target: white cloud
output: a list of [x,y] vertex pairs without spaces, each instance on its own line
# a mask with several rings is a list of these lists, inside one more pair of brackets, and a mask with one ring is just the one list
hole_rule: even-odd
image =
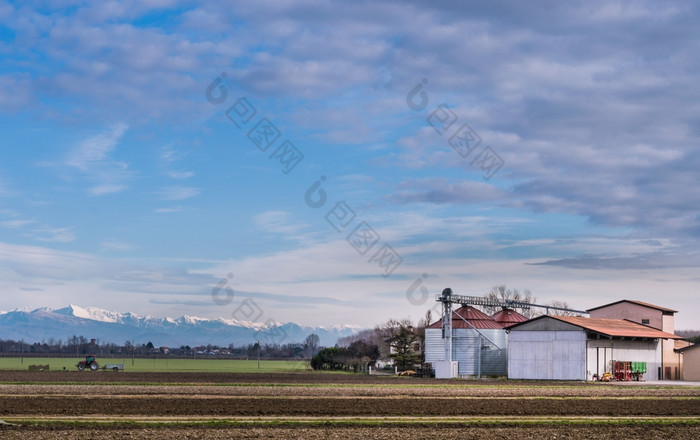
[[[124,191],[134,183],[132,165],[119,159],[126,133],[149,136],[151,122],[173,124],[175,135],[193,133],[178,117],[194,126],[216,110],[203,99],[203,89],[219,71],[229,72],[229,92],[253,93],[277,121],[287,121],[305,137],[324,140],[329,145],[361,145],[338,154],[347,173],[358,173],[355,163],[367,158],[369,182],[344,182],[347,193],[376,209],[361,216],[405,256],[406,278],[427,271],[437,292],[449,282],[477,293],[504,281],[549,297],[564,291],[583,299],[625,294],[628,287],[654,303],[652,290],[682,290],[678,297],[694,301],[687,265],[695,263],[700,221],[698,182],[700,133],[697,128],[698,76],[698,8],[691,3],[642,1],[627,3],[512,2],[507,9],[494,2],[460,4],[448,2],[243,2],[234,6],[216,2],[169,11],[165,21],[144,27],[138,18],[156,16],[173,2],[109,2],[77,6],[66,13],[0,5],[0,21],[17,34],[12,46],[0,46],[9,68],[0,78],[0,109],[10,112],[28,110],[37,117],[88,124],[95,120],[126,121],[88,136],[62,161],[63,168],[73,170],[66,180],[80,180],[89,195],[99,196]],[[392,295],[403,296],[405,280],[384,279],[337,234],[328,244],[310,240],[294,252],[275,252],[238,259],[231,266],[247,290],[271,295],[360,296],[359,311],[378,298],[389,298],[375,316],[394,305]],[[430,110],[445,101],[507,162],[492,181],[473,180],[472,157],[462,158],[424,121]],[[202,280],[160,267],[122,272],[107,290],[184,295]],[[162,154],[158,178],[179,179],[173,187],[158,180],[152,190],[160,200],[181,202],[209,189],[179,184],[196,173],[173,163],[184,156],[172,147]],[[536,231],[530,239],[517,228],[533,218],[542,219],[540,229],[556,229],[573,218],[631,233],[621,238],[580,233],[565,240],[552,231]],[[308,226],[284,211],[267,211],[253,218],[255,225],[271,233],[298,234]],[[431,104],[421,113],[406,108],[405,93],[425,76]],[[40,226],[34,239],[64,242],[75,240],[73,229]],[[31,229],[33,225],[19,216],[6,219],[2,226]],[[163,203],[156,213],[178,212],[184,208]],[[105,288],[89,279],[75,291]],[[402,203],[383,206],[385,188],[394,188],[387,200]],[[102,248],[120,248],[121,242],[106,240]],[[0,196],[9,194],[0,181]],[[384,156],[362,156],[358,151]]]
[[44,226],[45,227],[36,228],[32,230],[32,235],[35,240],[46,242],[55,242],[66,243],[74,241],[76,237],[72,230],[75,228],[69,227],[60,228]]
[[154,211],[157,213],[171,213],[183,211],[184,208],[182,207],[170,207],[166,208],[159,208]]
[[75,167],[83,171],[89,171],[91,168],[103,166],[107,158],[109,153],[113,151],[128,127],[126,124],[119,123],[105,132],[99,133],[81,142],[80,145],[71,152],[66,159],[65,163],[70,166]]
[[30,105],[33,100],[33,94],[31,81],[28,75],[14,74],[8,75],[0,75],[0,110],[12,112],[20,110]]
[[93,135],[80,142],[78,146],[71,150],[64,160],[63,164],[71,169],[78,170],[80,177],[90,182],[93,186],[88,189],[88,193],[93,196],[98,196],[120,192],[126,190],[129,186],[125,183],[130,176],[127,163],[112,159],[111,156],[128,128],[126,124],[118,123],[111,128]]
[[290,236],[297,234],[306,227],[306,225],[295,221],[290,213],[281,211],[267,211],[256,215],[253,219],[253,223],[267,232]]
[[189,178],[194,177],[195,173],[191,171],[181,171],[179,172],[175,171],[171,171],[167,174],[171,177],[175,179],[185,179]]
[[8,220],[0,223],[1,226],[8,228],[21,228],[25,226],[27,226],[36,222],[35,220],[23,219],[16,219],[14,220]]
[[109,251],[130,251],[135,249],[134,245],[122,241],[116,240],[104,240],[101,244],[101,248],[104,252],[105,250]]
[[101,185],[93,187],[89,191],[91,195],[98,196],[102,195],[115,193],[123,191],[129,188],[125,185],[105,184],[106,185]]
[[161,200],[170,201],[175,201],[188,199],[196,196],[201,193],[201,189],[193,187],[172,186],[161,189],[157,194]]

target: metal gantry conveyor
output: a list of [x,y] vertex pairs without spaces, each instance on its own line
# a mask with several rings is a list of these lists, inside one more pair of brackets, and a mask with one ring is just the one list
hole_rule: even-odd
[[[453,361],[452,344],[452,304],[456,303],[465,306],[470,305],[491,307],[518,308],[528,310],[533,307],[537,307],[546,309],[546,315],[550,310],[563,311],[581,314],[588,314],[587,311],[578,310],[560,307],[550,306],[511,300],[500,300],[484,297],[460,295],[453,293],[452,289],[448,287],[443,290],[441,294],[436,295],[436,301],[442,302],[443,306],[442,327],[442,334],[445,345],[445,360],[449,361]],[[459,317],[476,330],[467,320],[460,316]]]

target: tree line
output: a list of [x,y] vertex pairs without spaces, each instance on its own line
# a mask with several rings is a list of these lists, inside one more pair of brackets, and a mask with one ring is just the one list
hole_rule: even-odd
[[418,368],[424,364],[424,355],[425,329],[431,322],[431,313],[429,310],[425,317],[415,325],[408,319],[391,319],[373,329],[364,330],[353,335],[339,339],[335,346],[322,349],[311,360],[311,367],[316,370],[344,370],[357,372],[366,371],[368,367],[376,364],[379,359],[391,359],[394,366],[403,371]]
[[145,356],[178,356],[185,357],[201,355],[217,356],[228,356],[242,358],[290,358],[309,359],[318,352],[320,339],[318,335],[312,333],[307,336],[303,342],[282,344],[268,344],[252,343],[236,346],[232,343],[227,346],[211,344],[197,346],[183,345],[176,347],[157,347],[152,342],[138,343],[131,341],[126,341],[122,344],[109,343],[101,343],[96,339],[89,339],[84,336],[73,335],[64,340],[51,338],[47,341],[37,342],[30,342],[10,339],[0,340],[0,354],[9,354],[14,355],[29,354],[46,355],[57,354],[83,356],[87,354],[102,355]]

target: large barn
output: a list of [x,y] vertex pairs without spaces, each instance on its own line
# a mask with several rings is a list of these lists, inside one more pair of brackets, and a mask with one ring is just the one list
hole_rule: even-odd
[[[457,376],[505,376],[507,372],[507,347],[506,332],[503,324],[494,319],[496,317],[507,325],[526,320],[525,317],[510,309],[503,310],[492,317],[471,306],[464,306],[452,312],[452,360],[457,362]],[[425,333],[425,361],[435,365],[446,360],[445,338],[443,340],[443,323],[441,319],[427,327]]]
[[[643,324],[668,333],[674,333],[674,316],[677,311],[667,308],[639,301],[623,299],[609,304],[596,307],[588,310],[591,318],[605,318],[622,319],[632,321]],[[682,364],[678,362],[678,357],[674,352],[675,345],[673,340],[662,340],[662,370],[660,379],[680,379],[681,376]]]
[[556,316],[541,316],[532,320],[516,324],[508,328],[508,378],[516,379],[592,380],[596,377],[601,377],[605,372],[614,373],[616,368],[624,370],[619,374],[628,375],[643,371],[640,377],[644,380],[662,379],[663,353],[662,341],[667,340],[683,339],[676,335],[628,320],[617,319]]

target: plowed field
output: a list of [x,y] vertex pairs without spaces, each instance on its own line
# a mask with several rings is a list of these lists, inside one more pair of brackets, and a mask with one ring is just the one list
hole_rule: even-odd
[[0,419],[9,424],[0,424],[0,438],[151,438],[341,438],[352,437],[375,438],[436,438],[605,438],[700,438],[700,386],[685,387],[563,382],[467,381],[305,373],[283,374],[114,373],[110,372],[1,372],[0,377]]

